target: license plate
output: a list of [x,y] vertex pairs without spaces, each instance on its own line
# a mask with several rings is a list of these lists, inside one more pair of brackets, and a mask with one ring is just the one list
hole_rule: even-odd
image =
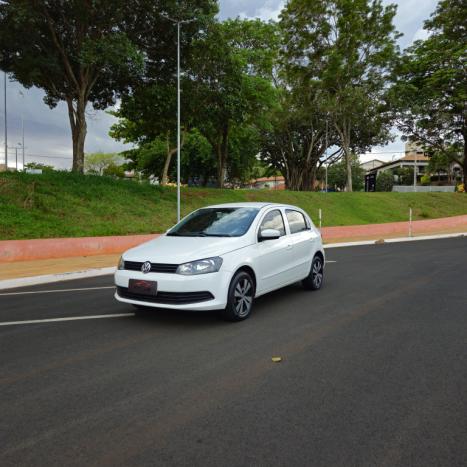
[[129,279],[129,285],[128,290],[130,293],[134,293],[143,295],[154,296],[157,294],[157,281],[151,281],[135,279]]

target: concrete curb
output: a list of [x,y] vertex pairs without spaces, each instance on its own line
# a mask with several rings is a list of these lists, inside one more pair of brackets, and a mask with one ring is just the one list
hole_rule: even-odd
[[65,281],[69,280],[95,277],[112,274],[115,272],[116,267],[106,267],[104,268],[97,268],[80,271],[36,276],[4,280],[0,281],[0,290],[44,284],[48,283]]
[[467,232],[462,232],[460,233],[440,234],[434,235],[430,235],[414,237],[403,237],[384,239],[370,240],[351,242],[347,242],[327,244],[324,245],[325,250],[331,248],[335,248],[355,246],[372,245],[377,245],[389,243],[410,242],[415,241],[428,240],[443,239],[452,238],[463,237],[467,236]]
[[[97,268],[80,271],[29,277],[19,278],[0,281],[0,290],[16,288],[70,280],[96,277],[115,273],[115,267],[107,267],[105,268]],[[388,243],[409,242],[416,241],[442,239],[467,237],[467,232],[458,233],[431,235],[415,237],[404,237],[385,239],[337,243],[324,245],[325,250],[332,248],[337,248],[368,245],[376,245]]]

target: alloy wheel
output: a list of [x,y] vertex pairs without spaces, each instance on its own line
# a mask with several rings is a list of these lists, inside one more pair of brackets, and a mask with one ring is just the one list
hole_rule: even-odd
[[317,257],[313,263],[312,270],[312,278],[313,284],[316,289],[319,289],[322,283],[323,279],[323,266],[322,261],[318,258]]
[[238,317],[244,317],[248,315],[250,311],[252,305],[253,297],[253,286],[250,280],[243,276],[237,283],[234,290],[234,305],[235,311]]

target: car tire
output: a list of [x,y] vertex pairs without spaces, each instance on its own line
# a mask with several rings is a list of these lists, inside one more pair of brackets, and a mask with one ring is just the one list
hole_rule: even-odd
[[303,287],[308,290],[319,290],[322,286],[324,279],[324,263],[322,257],[318,255],[315,255],[312,262],[309,274],[302,282]]
[[244,271],[239,271],[233,278],[229,287],[227,305],[225,309],[221,311],[221,315],[224,320],[231,321],[241,321],[249,317],[251,313],[253,305],[253,301],[255,293],[255,287],[254,280],[248,272]]

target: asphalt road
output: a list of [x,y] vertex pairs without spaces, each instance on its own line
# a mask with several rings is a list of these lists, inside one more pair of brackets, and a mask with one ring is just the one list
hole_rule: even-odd
[[[235,325],[218,320],[216,314],[158,311],[141,316],[127,316],[0,326],[0,466],[146,465],[163,466],[467,466],[467,238],[334,249],[328,250],[327,280],[321,292],[307,292],[295,285],[258,299],[252,317]],[[21,289],[18,295],[0,294],[0,322],[132,313],[132,309],[113,300],[112,285],[111,276]],[[282,356],[282,363],[272,363],[271,356]]]

